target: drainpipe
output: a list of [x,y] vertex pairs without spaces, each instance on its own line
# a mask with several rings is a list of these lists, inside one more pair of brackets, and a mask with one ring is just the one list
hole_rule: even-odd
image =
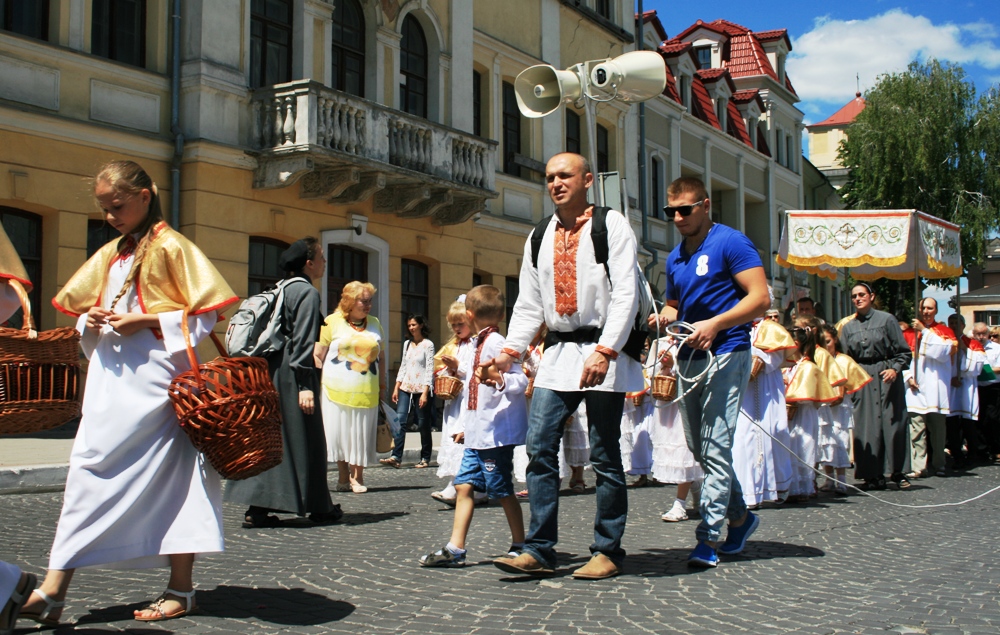
[[179,124],[180,61],[181,0],[173,0],[171,12],[171,79],[170,92],[171,106],[170,131],[174,140],[174,153],[172,157],[170,166],[171,180],[171,197],[170,224],[176,230],[180,230],[180,171],[184,148],[184,137]]
[[[639,149],[638,166],[639,174],[638,183],[639,207],[641,215],[641,245],[652,257],[644,269],[644,273],[647,279],[651,279],[653,271],[658,263],[658,250],[649,240],[647,200],[646,191],[646,132],[645,103],[639,103]],[[643,6],[643,0],[638,0],[638,18],[636,22],[635,32],[636,50],[642,50]]]

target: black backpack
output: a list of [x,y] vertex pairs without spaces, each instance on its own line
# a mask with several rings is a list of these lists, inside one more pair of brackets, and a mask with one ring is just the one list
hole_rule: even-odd
[[[636,269],[639,304],[636,317],[627,341],[621,351],[639,362],[649,331],[647,317],[658,311],[647,280],[637,263]],[[610,284],[611,280],[608,262],[609,254],[607,223],[607,214],[610,208],[594,206],[591,221],[591,235],[595,256],[595,261],[603,265]],[[551,220],[552,216],[546,216],[535,227],[530,237],[532,266],[537,269],[538,257],[543,239]]]

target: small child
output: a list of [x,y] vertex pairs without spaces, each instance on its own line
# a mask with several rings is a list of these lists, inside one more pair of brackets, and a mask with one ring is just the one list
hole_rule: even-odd
[[474,512],[473,491],[480,491],[499,501],[504,510],[513,540],[508,554],[515,557],[523,546],[525,535],[522,512],[514,491],[512,480],[514,446],[524,444],[527,430],[527,409],[524,394],[529,379],[517,363],[505,373],[500,373],[492,361],[503,349],[505,339],[496,328],[505,313],[504,299],[498,288],[482,284],[472,289],[466,297],[466,314],[477,334],[477,343],[473,359],[466,362],[461,369],[469,379],[467,409],[464,432],[456,435],[456,442],[466,444],[461,466],[454,481],[457,497],[453,530],[450,541],[438,551],[422,556],[418,561],[424,567],[461,567],[466,563],[465,542]]
[[[832,419],[830,428],[820,428],[820,461],[827,476],[827,483],[819,490],[824,491],[832,491],[839,495],[847,495],[846,478],[846,469],[852,465],[850,448],[853,425],[853,410],[851,399],[846,397],[855,393],[872,380],[871,376],[852,359],[842,351],[836,329],[829,325],[823,325],[824,347],[834,358],[847,380],[839,389],[841,400],[830,405]],[[836,473],[836,482],[832,481]]]

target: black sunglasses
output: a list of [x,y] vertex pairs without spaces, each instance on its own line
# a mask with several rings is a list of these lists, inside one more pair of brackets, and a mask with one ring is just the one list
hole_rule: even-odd
[[702,205],[702,201],[698,203],[676,206],[664,206],[663,209],[668,218],[673,218],[675,213],[679,213],[683,217],[687,217],[691,215],[695,207]]

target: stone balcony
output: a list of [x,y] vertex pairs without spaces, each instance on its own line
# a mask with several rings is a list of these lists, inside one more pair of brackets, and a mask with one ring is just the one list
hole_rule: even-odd
[[298,182],[302,199],[324,199],[335,205],[358,203],[373,197],[374,213],[394,214],[406,218],[431,217],[436,225],[459,224],[484,209],[486,200],[496,197],[495,182],[497,143],[377,104],[330,88],[308,79],[255,90],[252,94],[252,153],[259,163],[254,176],[254,188],[288,187]]

